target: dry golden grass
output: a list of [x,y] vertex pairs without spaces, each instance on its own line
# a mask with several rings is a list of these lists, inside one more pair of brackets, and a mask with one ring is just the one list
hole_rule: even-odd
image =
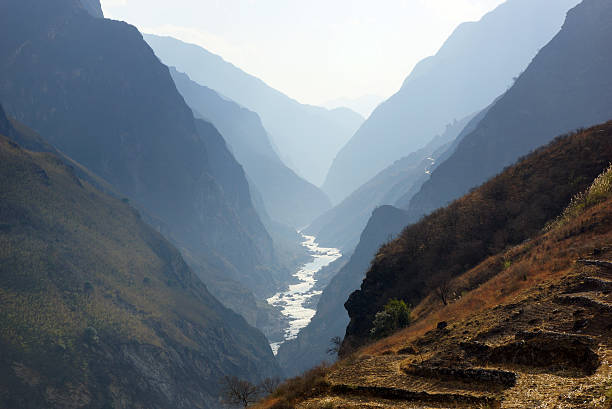
[[[523,292],[538,286],[544,286],[553,281],[558,281],[571,272],[577,259],[590,256],[594,249],[609,246],[612,242],[612,201],[609,200],[574,216],[573,220],[547,232],[535,239],[506,251],[502,254],[491,257],[453,281],[453,288],[464,288],[471,283],[488,279],[479,286],[459,297],[445,308],[434,294],[430,294],[413,310],[414,322],[410,327],[376,343],[364,347],[358,354],[380,354],[386,351],[400,349],[436,327],[438,323],[444,321],[450,323],[459,322],[477,313],[501,304],[509,303]],[[504,260],[511,260],[510,266],[498,273],[499,267]]]

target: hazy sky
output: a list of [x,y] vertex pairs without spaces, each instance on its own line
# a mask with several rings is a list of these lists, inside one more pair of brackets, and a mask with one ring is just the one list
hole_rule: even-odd
[[504,0],[101,0],[106,17],[126,21],[137,26],[141,31],[173,36],[185,41],[199,44],[301,102],[317,104],[342,97],[354,98],[369,94],[387,97],[397,91],[405,78],[419,60],[434,53],[460,22],[477,20],[485,13],[500,4]]

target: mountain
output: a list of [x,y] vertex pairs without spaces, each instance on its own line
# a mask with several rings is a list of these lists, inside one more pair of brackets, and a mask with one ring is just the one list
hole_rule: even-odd
[[220,375],[235,375],[256,382],[267,376],[278,376],[280,372],[265,337],[242,318],[219,303],[189,268],[177,250],[157,232],[144,223],[139,213],[125,201],[105,194],[78,176],[73,167],[56,154],[31,152],[20,147],[12,139],[44,142],[32,132],[24,135],[20,128],[7,130],[4,114],[0,114],[0,304],[0,407],[7,408],[188,408],[215,409],[219,407]]
[[4,79],[0,85],[0,98],[9,114],[43,134],[52,145],[79,162],[104,180],[141,210],[144,218],[178,246],[191,260],[201,263],[197,270],[206,280],[216,271],[247,286],[262,298],[274,289],[282,272],[275,270],[273,243],[252,205],[248,183],[242,169],[228,150],[222,137],[212,125],[194,119],[192,112],[176,89],[167,67],[161,64],[135,28],[124,23],[91,17],[77,0],[55,0],[42,3],[32,0],[18,2],[4,1],[0,20],[3,34],[0,43],[0,76]]
[[461,142],[452,156],[435,170],[430,179],[411,201],[408,208],[414,220],[451,201],[498,172],[522,155],[548,142],[556,135],[612,119],[612,80],[606,67],[612,63],[608,45],[612,39],[612,3],[601,0],[586,0],[569,12],[565,23],[559,34],[541,50],[525,72],[518,78],[513,87],[494,104],[476,129]]
[[345,253],[351,253],[359,241],[360,236],[374,209],[384,205],[394,205],[398,200],[412,197],[421,187],[456,137],[459,135],[472,117],[471,116],[447,126],[446,132],[436,137],[425,147],[397,161],[381,172],[350,195],[339,204],[318,218],[305,230],[305,234],[316,236],[319,243],[325,246],[340,248]]
[[512,79],[523,71],[540,48],[546,44],[559,30],[568,9],[576,4],[579,0],[509,0],[476,22],[460,24],[434,57],[426,58],[417,65],[396,94],[380,105],[338,154],[327,176],[323,189],[335,205],[364,183],[396,160],[425,146],[432,136],[440,134],[447,124],[483,109],[512,85]]
[[267,212],[275,220],[295,228],[301,228],[309,224],[314,218],[330,208],[330,201],[323,192],[297,175],[282,162],[273,148],[257,114],[229,100],[223,98],[213,90],[193,82],[187,75],[171,69],[171,73],[178,90],[196,115],[211,122],[223,135],[236,159],[241,164],[261,195]]
[[[434,168],[438,159],[449,155],[455,137],[461,138],[465,129],[469,129],[483,114],[478,114],[448,126],[444,134],[436,138],[424,149],[398,161],[350,196],[307,229],[304,234],[316,235],[319,242],[326,246],[341,247],[344,254],[352,254],[343,258],[348,260],[323,290],[317,306],[317,313],[307,327],[300,332],[297,338],[281,345],[277,355],[278,362],[288,375],[296,375],[330,358],[326,354],[331,338],[344,335],[350,319],[343,305],[351,293],[358,289],[373,258],[380,247],[401,232],[410,220],[408,212],[388,205],[416,193],[428,176],[427,172]],[[355,235],[359,236],[356,246],[351,243]],[[317,223],[321,223],[323,229],[315,231]]]
[[277,355],[277,361],[287,375],[292,376],[297,375],[329,359],[328,350],[331,338],[343,335],[349,322],[349,318],[343,304],[352,292],[359,288],[371,261],[382,243],[390,240],[399,233],[407,222],[407,215],[405,211],[389,206],[383,206],[373,211],[371,219],[361,235],[361,239],[354,253],[349,260],[332,279],[329,285],[325,288],[317,305],[317,311],[311,322],[298,335],[296,339],[288,341],[281,345]]
[[365,118],[368,118],[374,110],[385,98],[375,95],[365,95],[357,98],[340,98],[323,103],[322,106],[329,109],[333,109],[345,107],[357,112]]
[[[408,327],[374,341],[332,366],[322,365],[282,384],[271,397],[261,401],[254,409],[269,409],[281,407],[372,407],[387,409],[402,407],[421,408],[528,408],[543,407],[550,408],[603,409],[612,405],[608,379],[611,367],[608,357],[612,352],[610,333],[612,320],[611,271],[612,247],[612,167],[608,167],[544,230],[538,231],[525,242],[505,249],[461,274],[448,284],[452,290],[445,306],[435,291],[431,292],[410,311],[411,320]],[[609,123],[605,127],[609,137],[611,129]],[[381,314],[379,323],[387,316]]]
[[409,207],[410,200],[419,192],[421,188],[429,179],[431,175],[440,164],[443,163],[456,151],[457,147],[465,137],[474,131],[486,115],[493,104],[493,103],[477,114],[471,117],[467,123],[464,121],[460,121],[451,127],[447,127],[447,131],[455,129],[455,125],[464,126],[460,133],[455,137],[453,141],[441,147],[438,152],[435,153],[435,163],[428,170],[427,177],[423,179],[421,183],[414,185],[414,188],[402,195],[394,204],[396,206],[400,208],[405,209]]
[[184,43],[173,38],[145,35],[146,40],[165,64],[176,67],[180,71],[185,73],[193,80],[216,91],[221,95],[234,101],[259,115],[282,160],[299,175],[318,187],[321,185],[336,154],[354,133],[363,121],[363,117],[349,109],[341,108],[330,110],[314,106],[301,104],[269,86],[259,79],[248,74],[219,57],[195,45]]
[[[381,247],[374,259],[359,290],[352,294],[345,305],[351,319],[343,345],[343,354],[370,341],[374,317],[390,299],[400,299],[411,305],[417,305],[428,293],[445,287],[447,282],[489,258],[534,236],[559,215],[575,195],[587,188],[595,178],[607,168],[612,158],[612,122],[583,132],[560,137],[548,146],[539,149],[475,190],[405,229],[397,239]],[[504,262],[492,269],[495,273],[504,268]]]
[[104,17],[101,6],[99,0],[81,0],[82,5],[89,14],[95,17],[100,18],[104,18]]

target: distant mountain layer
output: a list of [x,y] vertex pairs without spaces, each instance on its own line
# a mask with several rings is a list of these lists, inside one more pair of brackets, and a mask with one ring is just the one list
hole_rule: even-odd
[[353,98],[342,98],[329,101],[321,105],[329,109],[334,109],[344,107],[348,108],[360,114],[365,118],[368,118],[374,110],[384,99],[384,98],[374,95],[366,95],[361,97],[352,99]]
[[3,370],[0,376],[0,408],[64,408],[69,407],[179,409],[218,409],[220,393],[219,377],[224,374],[247,378],[255,382],[280,373],[265,337],[236,314],[222,306],[185,264],[179,252],[158,233],[143,223],[139,213],[122,200],[105,195],[77,175],[71,166],[54,154],[25,151],[10,139],[20,139],[46,145],[31,132],[27,136],[4,125],[0,114],[0,360]]
[[363,122],[363,117],[349,109],[341,108],[332,110],[301,104],[269,86],[262,81],[244,72],[221,58],[195,45],[187,44],[172,38],[145,35],[146,40],[165,64],[176,67],[180,71],[188,74],[191,79],[214,90],[220,94],[259,114],[282,160],[298,174],[317,186],[321,185],[335,156]]
[[4,62],[0,67],[0,99],[10,114],[45,135],[49,142],[111,184],[117,191],[143,210],[149,222],[178,244],[182,251],[204,266],[200,271],[205,275],[214,270],[243,283],[263,297],[278,283],[271,268],[275,264],[272,240],[254,210],[244,172],[228,150],[222,137],[212,125],[195,121],[192,112],[179,94],[167,68],[161,64],[135,28],[124,23],[91,17],[76,0],[23,1],[5,3],[0,18],[0,59]]
[[[382,246],[374,258],[360,289],[352,294],[345,305],[351,319],[347,329],[342,351],[344,354],[370,341],[374,317],[390,299],[400,299],[415,306],[428,294],[441,286],[443,282],[461,274],[493,255],[507,248],[521,243],[541,231],[547,223],[559,216],[574,196],[588,187],[597,176],[609,167],[612,156],[612,122],[581,133],[559,138],[549,145],[539,149],[478,188],[444,208],[407,227],[396,240]],[[500,264],[495,271],[505,268]]]
[[411,198],[428,178],[430,173],[438,164],[453,141],[461,132],[472,117],[471,116],[448,126],[443,134],[436,137],[425,147],[397,161],[363,185],[340,203],[317,219],[305,230],[306,234],[313,235],[317,237],[319,243],[325,246],[341,248],[344,253],[351,253],[359,241],[360,236],[374,209],[384,205],[395,205],[400,199]]
[[569,12],[561,32],[541,50],[528,68],[517,80],[513,87],[494,104],[475,130],[461,141],[453,155],[433,172],[431,178],[411,201],[408,208],[413,220],[446,204],[497,173],[521,156],[548,142],[557,135],[612,119],[612,77],[608,68],[612,65],[612,56],[609,51],[612,40],[612,3],[606,0],[586,0]]
[[330,201],[323,192],[297,175],[282,162],[273,148],[257,114],[222,97],[214,91],[191,81],[187,75],[171,69],[171,74],[179,91],[196,115],[211,122],[221,133],[227,142],[230,149],[260,192],[267,212],[273,219],[298,229],[308,225],[314,218],[330,208]]
[[420,62],[406,80],[399,92],[380,105],[336,157],[322,188],[336,204],[393,162],[425,146],[432,137],[441,133],[446,125],[484,108],[511,86],[513,77],[519,76],[540,48],[548,42],[558,31],[569,8],[579,0],[509,0],[485,16],[478,22],[461,24],[445,43],[436,55]]

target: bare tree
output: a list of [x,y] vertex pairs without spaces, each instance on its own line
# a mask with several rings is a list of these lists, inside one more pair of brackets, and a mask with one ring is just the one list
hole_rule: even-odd
[[225,401],[230,404],[235,405],[240,405],[246,409],[251,403],[255,403],[259,394],[259,388],[250,382],[245,380],[240,379],[234,376],[226,376],[221,380],[222,386],[222,393]]
[[330,339],[330,346],[327,350],[327,354],[331,355],[332,356],[337,356],[341,348],[341,347],[343,340],[340,336],[336,336]]
[[280,384],[280,379],[276,377],[274,378],[268,378],[264,379],[260,385],[261,390],[267,394],[271,394],[276,391],[276,390]]
[[434,284],[434,292],[438,298],[442,301],[443,305],[446,306],[449,304],[453,292],[452,281],[449,275],[444,275],[436,280]]

